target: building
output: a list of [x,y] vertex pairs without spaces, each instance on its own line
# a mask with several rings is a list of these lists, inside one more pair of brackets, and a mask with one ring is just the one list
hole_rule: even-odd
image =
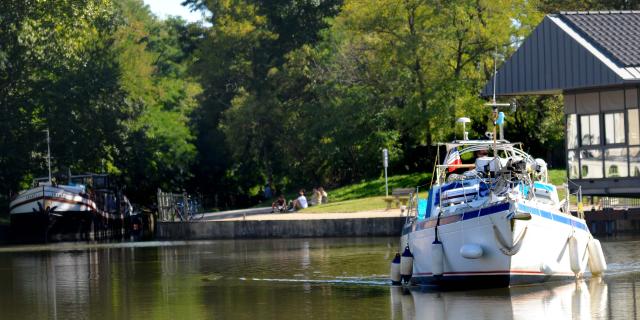
[[[569,178],[581,186],[584,195],[640,196],[640,115],[639,111],[640,63],[640,11],[601,11],[597,12],[565,12],[547,16],[509,59],[497,70],[495,91],[498,96],[560,94],[564,95],[564,110],[566,117],[566,139],[567,171]],[[493,89],[493,79],[483,88],[483,96],[491,96]]]

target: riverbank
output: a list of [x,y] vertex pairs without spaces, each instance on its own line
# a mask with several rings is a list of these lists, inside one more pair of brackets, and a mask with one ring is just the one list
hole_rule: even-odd
[[400,215],[400,211],[396,209],[387,211],[383,210],[378,210],[349,213],[258,213],[253,215],[215,218],[211,217],[207,221],[189,222],[157,222],[156,240],[199,240],[222,239],[285,238],[334,237],[399,236],[406,218]]

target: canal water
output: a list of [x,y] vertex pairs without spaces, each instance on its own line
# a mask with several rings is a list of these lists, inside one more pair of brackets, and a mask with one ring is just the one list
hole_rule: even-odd
[[458,292],[425,292],[417,290],[405,290],[387,285],[388,264],[397,248],[398,238],[345,238],[341,239],[303,239],[184,242],[151,242],[86,244],[68,243],[34,246],[0,247],[0,319],[344,319],[633,319],[639,317],[640,273],[640,240],[605,240],[603,246],[610,269],[605,278],[566,283],[559,285],[532,286],[508,289]]

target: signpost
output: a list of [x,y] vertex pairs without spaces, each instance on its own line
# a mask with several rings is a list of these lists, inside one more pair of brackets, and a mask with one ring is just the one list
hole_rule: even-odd
[[383,151],[383,162],[385,178],[385,191],[387,198],[388,196],[388,179],[387,175],[388,161],[388,149],[384,148],[386,149],[381,150]]

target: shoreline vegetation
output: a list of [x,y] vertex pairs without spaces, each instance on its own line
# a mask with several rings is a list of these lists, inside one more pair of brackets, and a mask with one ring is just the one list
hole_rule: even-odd
[[[179,17],[157,18],[141,0],[68,1],[0,1],[0,109],[0,164],[0,208],[7,209],[11,196],[28,187],[34,178],[46,176],[46,144],[43,130],[50,130],[53,175],[62,182],[65,175],[91,172],[111,174],[134,204],[153,208],[158,188],[170,192],[186,192],[203,197],[203,207],[223,210],[252,207],[260,202],[265,184],[271,181],[275,189],[290,194],[310,184],[336,190],[330,193],[331,202],[351,201],[344,208],[373,205],[360,199],[382,195],[382,149],[389,150],[389,172],[410,179],[397,185],[413,186],[425,183],[429,177],[415,172],[430,172],[436,153],[433,142],[462,137],[461,127],[454,124],[457,117],[468,116],[473,122],[467,126],[470,139],[482,139],[492,126],[485,100],[478,95],[494,71],[495,57],[509,57],[547,14],[565,10],[637,9],[640,5],[614,4],[603,1],[573,1],[569,4],[546,0],[442,1],[436,8],[430,2],[386,0],[264,1],[181,1],[189,9],[211,13],[204,22],[189,23]],[[523,143],[528,153],[546,160],[552,167],[565,166],[563,101],[560,96],[513,97],[517,110],[506,110],[505,138]]]

